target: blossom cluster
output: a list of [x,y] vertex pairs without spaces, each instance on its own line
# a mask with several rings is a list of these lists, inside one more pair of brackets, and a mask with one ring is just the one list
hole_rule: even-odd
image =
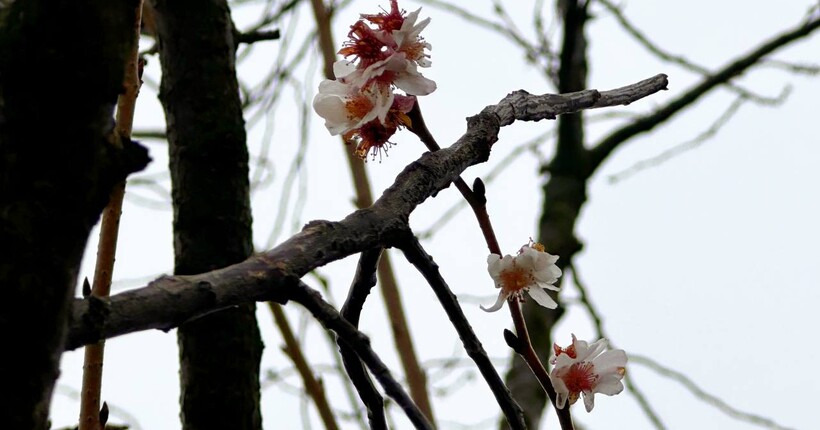
[[620,381],[624,378],[627,359],[626,353],[621,349],[607,350],[607,342],[604,338],[590,344],[585,341],[577,339],[573,333],[572,338],[572,344],[565,348],[554,345],[554,357],[550,360],[554,367],[550,374],[550,378],[557,395],[556,404],[557,408],[563,408],[568,401],[571,406],[583,394],[585,409],[589,412],[593,409],[595,392],[611,396],[618,394],[623,391],[625,385]]
[[555,309],[557,304],[544,289],[559,291],[559,287],[553,285],[561,275],[563,271],[554,264],[559,258],[544,251],[544,246],[539,243],[531,242],[520,249],[515,257],[506,254],[503,258],[497,254],[490,254],[487,260],[489,273],[495,283],[496,288],[500,289],[496,303],[489,308],[480,307],[483,311],[492,312],[499,310],[506,300],[513,298],[523,298],[523,293],[527,292],[539,305],[551,309]]
[[[356,143],[355,155],[365,159],[370,151],[374,156],[389,145],[388,139],[401,127],[411,125],[407,114],[413,107],[417,96],[428,95],[436,89],[435,82],[421,75],[417,67],[428,67],[432,64],[426,51],[432,48],[419,34],[430,22],[429,17],[417,23],[420,9],[410,13],[400,10],[396,0],[391,0],[391,10],[372,15],[362,14],[361,19],[351,26],[349,37],[339,53],[347,59],[335,62],[333,68],[335,79],[322,81],[313,102],[314,110],[325,119],[325,125],[332,135],[342,135],[346,141]],[[394,93],[395,88],[403,90],[407,95]]]

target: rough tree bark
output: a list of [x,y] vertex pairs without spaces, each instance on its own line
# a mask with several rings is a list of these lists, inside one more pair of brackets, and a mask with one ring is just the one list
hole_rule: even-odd
[[[160,97],[166,115],[174,212],[175,273],[179,275],[197,274],[242,261],[253,254],[248,172],[248,153],[235,67],[235,45],[233,27],[227,2],[223,0],[205,2],[190,0],[178,1],[154,0],[162,75]],[[246,304],[217,312],[186,323],[178,329],[181,394],[181,418],[184,429],[220,428],[243,429],[261,429],[259,369],[263,346],[255,317],[255,304]]]
[[112,114],[121,87],[130,29],[136,7],[134,2],[46,1],[16,1],[0,9],[0,256],[0,286],[4,295],[0,311],[0,335],[9,347],[4,354],[3,400],[0,404],[0,421],[5,429],[48,429],[49,405],[63,350],[70,307],[80,263],[89,233],[106,203],[113,185],[148,164],[147,151],[127,140],[120,150],[110,143],[115,139]]

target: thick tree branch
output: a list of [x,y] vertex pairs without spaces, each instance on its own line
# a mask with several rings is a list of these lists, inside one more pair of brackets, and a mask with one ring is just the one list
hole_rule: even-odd
[[[405,168],[397,177],[395,181],[371,207],[356,211],[339,222],[315,221],[307,224],[302,231],[271,250],[253,256],[241,263],[198,275],[161,277],[145,287],[111,296],[110,300],[75,300],[68,342],[69,350],[97,340],[149,329],[169,330],[184,322],[223,308],[256,301],[287,301],[294,292],[300,278],[317,267],[369,249],[391,246],[403,240],[408,230],[407,221],[411,212],[429,197],[444,189],[468,167],[487,160],[492,145],[497,139],[500,124],[510,124],[516,120],[539,120],[595,106],[601,94],[592,90],[559,96],[533,96],[520,91],[505,97],[499,104],[486,107],[481,113],[468,119],[467,132],[450,147],[425,154]],[[666,77],[659,74],[655,88],[639,83],[621,88],[610,94],[631,93],[636,87],[645,88],[640,96],[645,97],[665,87]]]
[[651,130],[685,108],[694,103],[717,86],[725,84],[733,78],[738,76],[756,64],[767,55],[801,38],[808,36],[820,27],[820,16],[814,16],[794,28],[782,33],[763,43],[752,51],[728,64],[712,75],[706,77],[698,84],[656,111],[615,131],[605,138],[590,151],[590,166],[589,175],[621,144],[637,135]]

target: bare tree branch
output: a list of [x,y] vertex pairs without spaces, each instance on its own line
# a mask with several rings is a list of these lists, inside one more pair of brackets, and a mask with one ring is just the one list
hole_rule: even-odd
[[742,421],[765,428],[780,430],[795,430],[792,428],[781,425],[769,418],[755,414],[738,410],[719,398],[711,394],[706,392],[696,384],[686,375],[673,369],[663,366],[656,361],[648,357],[635,354],[629,354],[629,360],[633,363],[642,365],[654,371],[662,376],[673,380],[681,384],[697,398],[702,401],[716,408],[725,414],[737,420]]
[[[345,369],[350,379],[357,391],[368,412],[368,419],[371,430],[386,430],[387,426],[384,411],[384,403],[383,399],[374,386],[355,350],[340,338],[337,341]],[[382,253],[382,249],[378,248],[365,251],[361,253],[355,276],[349,291],[348,296],[341,310],[341,315],[355,327],[358,327],[359,319],[365,300],[376,283],[376,272],[379,258]]]
[[523,413],[489,359],[480,342],[475,335],[460,306],[457,299],[439,273],[438,266],[426,252],[416,238],[410,235],[405,242],[399,246],[410,263],[414,265],[429,283],[456,330],[468,355],[472,358],[494,395],[506,418],[509,425],[512,429],[526,429]]
[[590,174],[622,143],[637,135],[651,130],[685,108],[694,103],[716,86],[724,84],[756,64],[767,55],[785,46],[794,41],[812,34],[820,25],[820,16],[813,16],[795,27],[772,38],[745,55],[728,64],[714,74],[706,77],[698,84],[653,113],[629,124],[615,131],[605,138],[591,150]]

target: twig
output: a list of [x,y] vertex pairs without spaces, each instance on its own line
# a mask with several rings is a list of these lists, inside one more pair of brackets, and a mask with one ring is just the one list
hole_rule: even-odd
[[[603,324],[600,314],[592,304],[588,295],[585,286],[580,280],[577,269],[574,265],[570,265],[571,271],[573,275],[573,281],[580,294],[580,300],[593,320],[598,338],[605,338],[609,340],[610,347],[615,347],[604,331]],[[658,414],[652,407],[647,399],[638,388],[631,377],[628,371],[624,376],[627,388],[636,400],[644,413],[656,429],[661,430],[666,429]]]
[[[93,283],[89,294],[95,298],[106,298],[110,293],[118,236],[119,226],[126,184],[124,180],[113,187],[107,207],[103,211]],[[105,418],[100,407],[105,341],[101,340],[96,343],[87,345],[84,352],[83,377],[80,403],[79,430],[98,430],[104,426],[107,419],[107,407],[104,403]],[[141,75],[141,66],[138,56],[138,43],[142,18],[142,1],[137,1],[135,19],[132,27],[131,50],[124,67],[123,92],[118,99],[114,137],[111,141],[114,145],[120,145],[120,139],[130,138],[133,123],[135,104],[139,92]]]
[[631,166],[621,171],[611,175],[607,178],[610,183],[614,184],[628,178],[641,171],[650,168],[658,166],[671,159],[687,151],[694,149],[715,136],[720,129],[730,120],[743,104],[747,100],[740,95],[708,128],[693,138],[689,140],[679,143],[655,156],[636,162]]
[[[626,19],[620,8],[616,6],[608,0],[598,0],[615,18],[624,30],[651,53],[662,60],[678,65],[687,70],[706,76],[710,75],[710,71],[704,67],[691,62],[685,58],[665,51],[655,44],[644,34]],[[756,94],[746,89],[727,80],[724,84],[732,91],[744,98],[755,101],[756,103],[774,105],[781,103],[780,97],[768,97]]]
[[468,355],[472,358],[494,395],[511,428],[516,429],[525,429],[526,425],[524,421],[523,413],[496,371],[480,342],[475,335],[460,306],[456,297],[440,274],[437,266],[415,237],[408,233],[406,238],[397,246],[403,251],[408,261],[415,266],[424,277],[433,290],[458,334]]
[[323,424],[327,430],[337,430],[339,428],[326,396],[322,382],[317,379],[314,375],[291,328],[283,309],[278,303],[268,302],[276,324],[279,329],[285,343],[284,351],[293,362],[303,382],[305,390],[311,398],[316,406]]
[[702,81],[653,113],[635,121],[615,131],[607,136],[590,151],[590,163],[589,176],[621,144],[635,136],[653,129],[698,100],[714,88],[741,74],[766,56],[794,41],[809,35],[820,27],[820,14],[781,34],[777,35],[760,45],[751,52],[731,62],[712,75],[705,76]]
[[382,386],[387,394],[402,408],[409,419],[417,429],[432,429],[434,428],[397,381],[393,377],[388,368],[371,348],[369,339],[341,316],[336,310],[322,299],[320,293],[312,289],[305,284],[300,282],[293,291],[292,299],[303,306],[328,329],[334,331],[341,338],[355,349],[358,355]]
[[[346,372],[357,391],[368,412],[368,419],[371,429],[376,430],[387,429],[386,419],[384,413],[384,403],[383,399],[374,386],[355,350],[339,337],[337,341]],[[365,251],[361,253],[355,276],[349,291],[347,299],[341,309],[341,316],[354,326],[358,328],[359,319],[365,300],[376,283],[376,270],[382,249],[379,248]]]
[[755,414],[738,410],[719,398],[705,391],[696,384],[686,375],[673,369],[663,366],[656,361],[648,357],[635,354],[629,354],[629,358],[630,362],[642,365],[654,371],[662,376],[673,380],[681,384],[697,398],[702,401],[712,406],[732,418],[765,428],[780,430],[795,430],[792,428],[781,425],[769,418]]

